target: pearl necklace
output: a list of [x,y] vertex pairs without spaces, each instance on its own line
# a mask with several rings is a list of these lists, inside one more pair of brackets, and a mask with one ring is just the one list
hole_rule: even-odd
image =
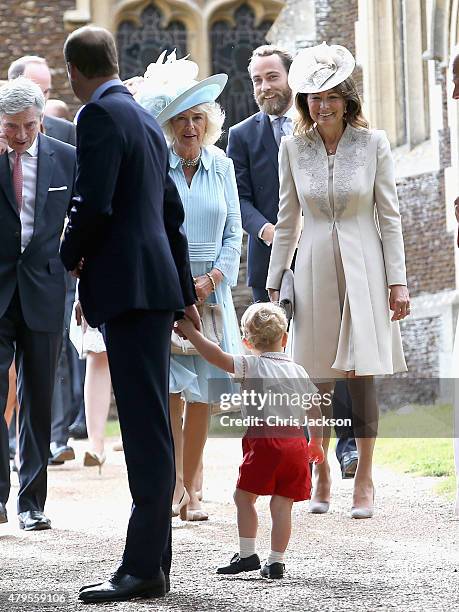
[[179,158],[182,166],[189,168],[198,166],[199,163],[201,158],[202,153],[201,149],[199,153],[195,158],[191,159],[187,159],[183,158],[177,154],[175,150],[174,151],[174,152]]

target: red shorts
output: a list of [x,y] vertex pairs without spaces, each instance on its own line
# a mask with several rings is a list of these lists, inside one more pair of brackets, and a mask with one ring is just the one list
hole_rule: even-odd
[[295,437],[272,438],[268,437],[252,437],[249,431],[242,440],[243,461],[239,469],[237,488],[258,495],[278,495],[298,501],[310,499],[311,489],[311,475],[308,460],[308,447],[306,438],[302,435]]

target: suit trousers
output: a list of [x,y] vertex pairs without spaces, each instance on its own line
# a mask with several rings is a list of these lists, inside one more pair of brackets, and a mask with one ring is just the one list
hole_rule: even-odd
[[52,409],[51,441],[56,442],[59,446],[67,444],[69,435],[68,428],[83,406],[83,416],[84,412],[83,392],[84,382],[85,361],[80,361],[75,348],[69,339],[69,331],[75,297],[75,281],[70,274],[66,274],[66,291],[62,349],[58,363]]
[[[23,315],[18,291],[16,290],[6,312],[0,319],[0,410],[2,414],[5,410],[8,392],[8,370],[16,354],[16,363],[18,370],[18,395],[21,408],[19,412],[19,442],[20,458],[19,475],[18,512],[33,510],[43,511],[47,493],[47,467],[49,452],[51,420],[51,407],[57,363],[62,341],[62,331],[50,333],[33,331],[26,324]],[[6,502],[10,490],[8,451],[8,436],[5,419],[1,417],[0,422],[0,501]]]
[[266,289],[257,287],[252,287],[252,291],[253,299],[254,302],[268,302],[270,301],[268,293]]
[[113,388],[117,406],[123,443],[130,490],[133,500],[125,547],[120,568],[122,572],[143,578],[156,577],[161,567],[166,574],[170,572],[171,556],[171,508],[175,479],[174,452],[168,404],[170,347],[170,338],[173,321],[173,311],[132,310],[110,320],[103,327]]

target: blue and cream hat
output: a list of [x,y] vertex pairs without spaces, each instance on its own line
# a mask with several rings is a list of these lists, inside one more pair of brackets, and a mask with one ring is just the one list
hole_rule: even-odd
[[227,74],[217,74],[200,81],[196,80],[199,68],[194,62],[188,60],[187,56],[177,61],[175,51],[168,56],[164,63],[165,50],[155,63],[149,65],[144,76],[144,82],[140,86],[135,96],[136,100],[140,104],[154,116],[160,125],[164,125],[168,120],[180,113],[200,104],[212,102],[220,95],[227,82],[228,78]]

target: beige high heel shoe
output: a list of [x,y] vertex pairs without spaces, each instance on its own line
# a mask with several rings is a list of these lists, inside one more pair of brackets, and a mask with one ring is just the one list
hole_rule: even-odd
[[373,517],[374,513],[375,488],[373,486],[373,505],[370,507],[358,507],[352,506],[350,513],[350,517],[354,519],[368,519]]
[[181,520],[193,522],[196,521],[204,521],[208,520],[209,516],[207,512],[201,509],[191,510],[187,510],[186,506],[183,507],[180,513]]
[[172,517],[176,517],[180,515],[183,507],[187,508],[186,507],[190,501],[190,497],[186,489],[185,487],[182,496],[180,500],[177,504],[173,504],[172,507]]
[[83,465],[87,467],[92,467],[97,466],[99,470],[99,475],[101,475],[102,469],[103,464],[105,463],[106,459],[105,453],[99,454],[95,452],[91,451],[86,451],[84,456]]

